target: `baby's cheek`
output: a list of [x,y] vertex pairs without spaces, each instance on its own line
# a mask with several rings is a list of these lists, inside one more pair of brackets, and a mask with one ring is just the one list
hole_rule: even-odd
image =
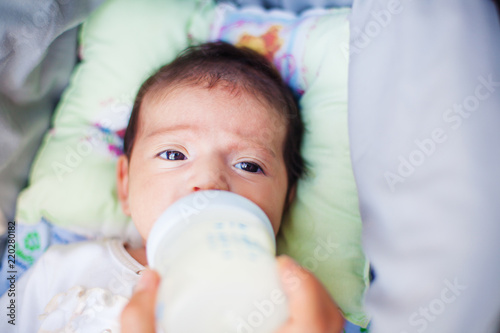
[[270,218],[276,234],[278,230],[279,230],[283,216],[283,211],[285,204],[285,195],[281,195],[281,192],[280,195],[276,195],[273,199],[272,210],[271,216]]

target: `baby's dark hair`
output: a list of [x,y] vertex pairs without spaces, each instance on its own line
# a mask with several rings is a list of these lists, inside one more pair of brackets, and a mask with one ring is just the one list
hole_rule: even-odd
[[144,82],[137,94],[124,139],[124,151],[128,159],[130,160],[138,127],[140,108],[146,95],[164,93],[165,90],[186,86],[195,86],[210,89],[221,86],[236,95],[244,92],[254,96],[262,103],[275,109],[284,121],[286,128],[283,158],[286,166],[288,182],[287,195],[291,189],[306,172],[306,164],[300,152],[304,130],[304,126],[294,97],[290,89],[283,81],[279,73],[272,64],[263,56],[249,48],[239,48],[224,42],[212,42],[190,47],[183,51],[173,62],[160,68],[157,72]]

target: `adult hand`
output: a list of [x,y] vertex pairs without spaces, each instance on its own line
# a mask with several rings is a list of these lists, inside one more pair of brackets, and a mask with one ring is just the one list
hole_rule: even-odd
[[160,279],[159,275],[154,271],[147,269],[141,272],[143,273],[139,281],[129,302],[122,311],[121,318],[121,332],[126,333],[135,333],[139,332],[144,333],[155,333],[155,310],[156,296],[158,291],[158,287]]
[[327,291],[318,279],[310,272],[300,266],[288,256],[281,256],[277,258],[279,271],[285,294],[287,295],[290,309],[290,319],[275,333],[331,333],[342,332],[344,325],[344,320],[342,315]]
[[[312,273],[302,268],[287,256],[281,256],[277,258],[279,272],[284,290],[289,300],[290,312],[290,318],[276,333],[331,333],[342,332],[344,320],[340,312],[326,290]],[[130,301],[124,309],[121,316],[122,333],[133,333],[137,332],[155,333],[155,304],[157,291],[160,278],[156,272],[145,269]]]

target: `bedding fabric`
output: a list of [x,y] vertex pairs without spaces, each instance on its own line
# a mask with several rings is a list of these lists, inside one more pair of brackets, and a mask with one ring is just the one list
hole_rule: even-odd
[[354,2],[351,23],[349,102],[349,119],[352,160],[359,192],[365,250],[375,270],[375,280],[368,292],[366,306],[372,317],[372,333],[398,332],[467,332],[498,333],[500,321],[500,243],[497,238],[500,233],[500,111],[500,28],[498,14],[492,1],[421,0],[417,1],[376,0]]

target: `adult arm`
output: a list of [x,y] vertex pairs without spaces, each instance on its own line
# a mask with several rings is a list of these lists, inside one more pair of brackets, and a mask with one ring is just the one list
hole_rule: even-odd
[[492,0],[454,1],[412,0],[359,0],[354,2],[351,20],[351,31],[349,87],[349,122],[351,153],[364,227],[364,247],[375,271],[375,279],[367,295],[366,307],[372,318],[372,332],[498,332],[500,316],[500,268],[498,264],[500,225],[500,60],[500,27],[497,11]]

